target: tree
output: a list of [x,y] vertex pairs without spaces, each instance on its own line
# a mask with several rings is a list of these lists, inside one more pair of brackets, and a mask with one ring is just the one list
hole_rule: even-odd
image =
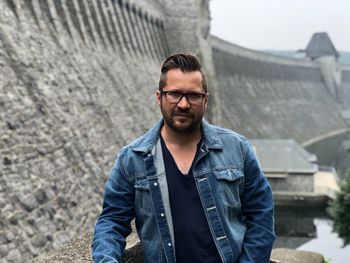
[[350,169],[342,182],[340,186],[340,191],[336,195],[336,197],[331,203],[329,211],[334,223],[333,226],[333,230],[338,233],[343,240],[345,246],[350,243]]

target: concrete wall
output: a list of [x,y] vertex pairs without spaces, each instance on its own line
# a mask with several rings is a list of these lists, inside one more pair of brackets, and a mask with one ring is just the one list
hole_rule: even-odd
[[341,74],[342,72],[341,67],[336,58],[337,57],[331,56],[324,56],[315,60],[319,65],[323,77],[323,81],[329,93],[333,96],[336,101],[340,102],[340,90],[339,90],[341,78]]
[[243,48],[213,37],[211,41],[213,48],[213,57],[218,84],[218,91],[220,96],[222,116],[222,124],[244,134],[250,138],[273,138],[277,139],[292,138],[301,143],[321,134],[326,134],[332,131],[346,129],[346,124],[340,114],[340,105],[326,88],[320,68],[318,64],[310,61],[285,58],[275,56]]
[[348,110],[349,109],[350,101],[350,66],[344,67],[346,66],[343,66],[341,74],[341,79],[339,93],[340,91],[340,99],[341,101],[344,105],[344,109]]
[[278,192],[282,191],[293,192],[307,192],[312,193],[314,190],[314,178],[313,174],[295,174],[291,173],[293,174],[287,174],[287,177],[283,178],[277,178],[269,177],[267,173],[267,175],[268,179],[273,191],[278,191]]
[[318,163],[324,165],[330,166],[335,168],[337,172],[339,179],[344,179],[350,166],[350,157],[349,153],[350,141],[350,134],[349,132],[343,133],[326,138],[324,138],[309,145],[304,146],[308,151],[313,153],[317,155]]

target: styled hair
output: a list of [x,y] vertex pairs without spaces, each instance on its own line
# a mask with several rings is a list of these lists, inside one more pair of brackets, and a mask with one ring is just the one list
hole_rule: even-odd
[[202,86],[204,91],[207,92],[207,81],[201,65],[199,60],[197,56],[192,54],[184,53],[178,53],[170,56],[165,60],[163,64],[161,69],[161,73],[159,83],[159,89],[161,92],[166,85],[167,83],[167,74],[169,70],[174,69],[180,69],[182,72],[187,73],[191,72],[198,71],[201,73],[202,77]]

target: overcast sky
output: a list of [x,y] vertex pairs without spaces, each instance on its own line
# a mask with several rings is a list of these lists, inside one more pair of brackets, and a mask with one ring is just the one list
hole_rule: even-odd
[[305,48],[314,32],[327,32],[338,51],[350,51],[350,0],[210,0],[211,18],[211,34],[231,42],[249,48],[258,49],[296,50]]

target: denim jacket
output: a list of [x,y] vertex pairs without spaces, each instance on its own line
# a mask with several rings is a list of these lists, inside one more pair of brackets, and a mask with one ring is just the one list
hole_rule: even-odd
[[[211,125],[203,121],[201,126],[203,138],[201,148],[193,166],[193,175],[200,198],[213,239],[223,262],[228,263],[237,262],[241,263],[254,262],[261,263],[268,262],[274,240],[273,198],[270,186],[260,167],[252,147],[244,137],[234,132]],[[103,210],[96,223],[92,247],[92,254],[95,262],[121,262],[126,243],[125,239],[131,232],[130,221],[134,219],[144,252],[144,262],[149,263],[165,262],[176,263],[172,221],[167,184],[159,137],[163,119],[154,127],[141,137],[121,150],[106,184],[103,205]]]

